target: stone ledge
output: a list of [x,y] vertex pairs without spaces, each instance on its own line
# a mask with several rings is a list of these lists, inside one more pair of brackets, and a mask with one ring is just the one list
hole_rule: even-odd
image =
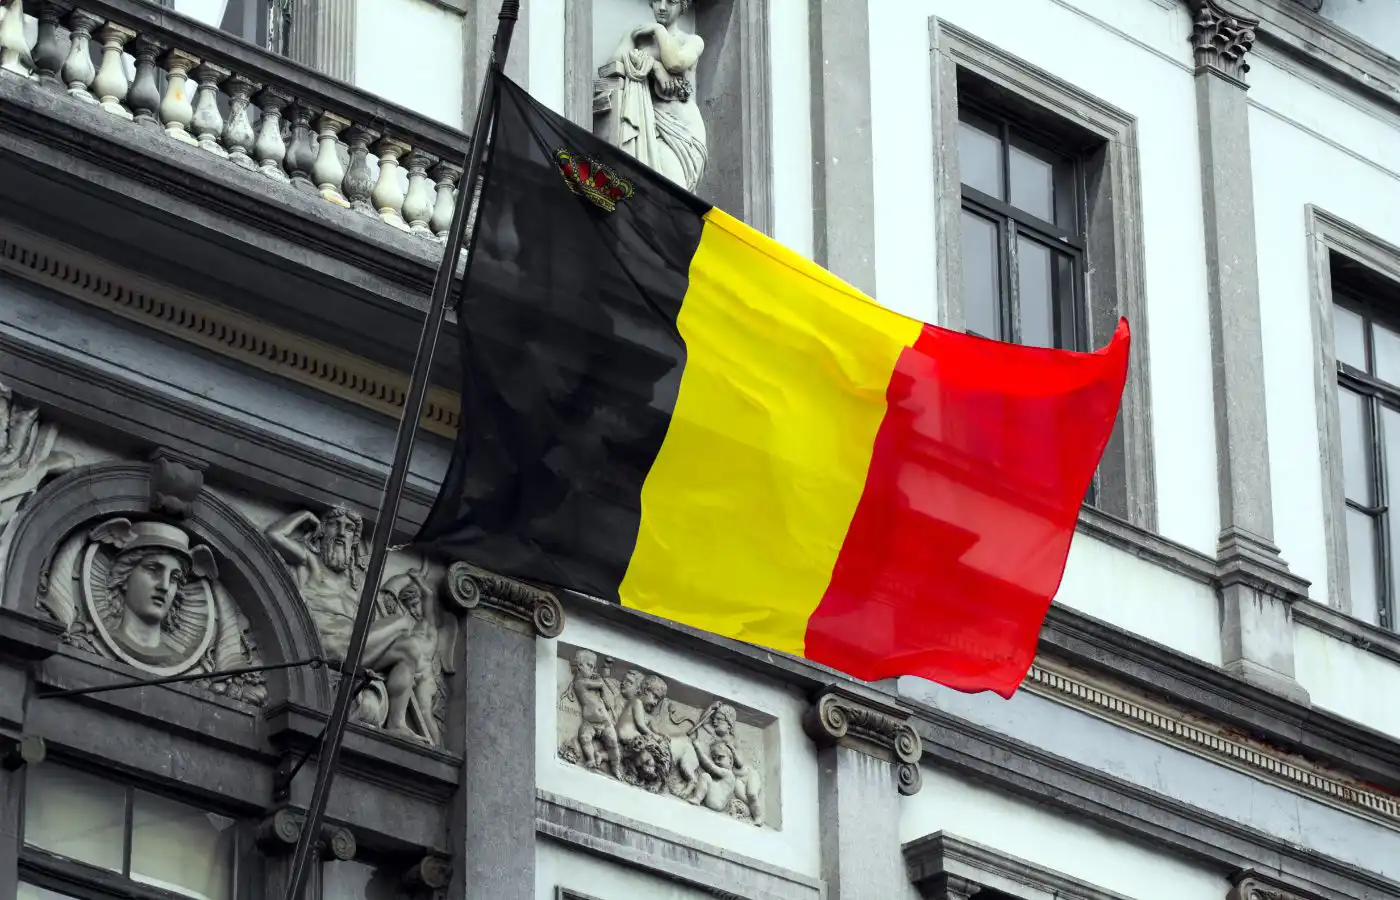
[[712,893],[720,891],[739,900],[822,900],[824,893],[822,882],[815,879],[682,836],[629,818],[541,790],[536,801],[537,833],[569,846],[610,859],[621,865],[642,869],[654,875]]
[[1215,584],[1218,577],[1216,560],[1209,556],[1104,512],[1085,506],[1080,510],[1077,531],[1132,554],[1144,560],[1204,584]]
[[1400,634],[1362,621],[1324,604],[1311,600],[1302,600],[1293,606],[1293,619],[1300,624],[1396,663],[1400,663]]
[[941,896],[936,891],[940,881],[957,879],[1014,896],[1025,897],[1027,888],[1040,900],[1129,900],[1121,895],[1100,889],[1079,880],[943,831],[904,844],[903,853],[913,884],[927,897]]
[[1304,890],[1324,896],[1371,900],[1400,897],[1400,884],[1351,864],[1324,855],[1165,796],[928,707],[920,706],[916,727],[924,742],[925,762],[1055,810],[1088,819],[1117,834],[1218,870],[1267,869],[1289,879]]

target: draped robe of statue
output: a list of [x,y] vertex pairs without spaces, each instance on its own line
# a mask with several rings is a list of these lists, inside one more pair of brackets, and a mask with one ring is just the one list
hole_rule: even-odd
[[621,40],[613,57],[623,73],[619,99],[617,146],[690,191],[694,191],[703,176],[708,156],[706,131],[696,98],[695,81],[697,64],[705,44],[699,36],[680,31],[672,9],[670,23],[650,23],[638,27]]

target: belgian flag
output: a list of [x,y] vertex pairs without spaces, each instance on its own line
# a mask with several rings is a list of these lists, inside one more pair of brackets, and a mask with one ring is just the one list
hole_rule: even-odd
[[626,154],[551,112],[494,71],[495,113],[458,320],[462,373],[462,425],[442,490],[416,541],[421,548],[526,581],[572,590],[729,637],[798,655],[866,680],[916,674],[962,690],[1014,693],[1033,661],[1041,623],[1060,581],[1079,509],[1114,423],[1126,378],[1129,338],[1125,321],[1109,346],[1092,354],[1025,348],[951,332],[890,312],[823,269],[687,192]]

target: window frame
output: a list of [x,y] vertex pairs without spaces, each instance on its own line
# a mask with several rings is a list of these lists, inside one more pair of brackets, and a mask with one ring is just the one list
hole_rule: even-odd
[[[999,326],[1004,340],[1019,343],[1023,340],[1020,312],[1019,256],[1016,239],[1023,235],[1072,258],[1073,268],[1070,297],[1066,298],[1069,340],[1061,343],[1060,322],[1055,322],[1055,342],[1064,349],[1087,350],[1085,271],[1087,245],[1083,166],[1079,155],[1063,150],[1054,138],[1009,112],[971,98],[959,98],[959,124],[966,114],[996,128],[1001,147],[999,163],[1001,184],[1009,198],[1011,190],[1010,149],[1017,147],[1041,158],[1052,157],[1056,180],[1065,179],[1069,195],[1068,209],[1074,219],[1074,228],[1066,228],[1014,205],[1010,199],[1002,200],[960,180],[960,208],[997,222],[1000,282],[998,293]],[[1066,310],[1055,309],[1052,314],[1059,320]]]
[[24,769],[18,806],[17,833],[19,882],[68,895],[80,900],[190,900],[190,896],[140,882],[130,877],[136,792],[140,791],[233,820],[233,848],[231,852],[229,895],[234,900],[245,897],[248,882],[246,859],[249,848],[243,823],[235,816],[191,801],[166,791],[156,790],[130,779],[112,778],[109,772],[66,758],[49,758],[38,764],[61,767],[103,780],[122,789],[124,793],[122,871],[117,872],[64,856],[28,843],[25,838],[26,808],[29,801],[29,766]]
[[1094,511],[1152,533],[1158,525],[1149,372],[1149,344],[1136,118],[1072,85],[936,17],[929,18],[934,110],[934,154],[938,324],[958,331],[966,328],[961,296],[962,264],[961,230],[962,200],[958,138],[961,106],[974,106],[975,98],[962,95],[963,82],[975,80],[1004,107],[1055,139],[1054,145],[1073,151],[1086,161],[1079,173],[1084,258],[1074,278],[1079,297],[1074,309],[1082,317],[1081,346],[1096,348],[1108,344],[1122,316],[1132,324],[1133,340],[1123,404],[1095,479]]
[[[1400,553],[1400,548],[1389,547],[1388,525],[1382,512],[1378,551],[1377,574],[1381,581],[1379,622],[1356,618],[1350,583],[1350,564],[1345,519],[1348,506],[1343,470],[1339,391],[1343,386],[1369,397],[1383,394],[1400,410],[1400,386],[1383,382],[1342,362],[1336,358],[1334,307],[1338,305],[1362,313],[1375,308],[1374,302],[1352,289],[1334,287],[1332,273],[1335,256],[1366,269],[1369,275],[1393,283],[1400,292],[1400,248],[1311,204],[1305,208],[1305,227],[1309,240],[1316,404],[1318,425],[1324,531],[1327,559],[1326,604],[1353,618],[1357,623],[1387,632],[1396,632],[1400,610],[1400,588],[1387,572],[1388,555]],[[1375,468],[1384,448],[1377,427],[1379,401],[1368,398],[1370,467],[1376,507],[1386,506],[1385,484]],[[1400,307],[1380,320],[1400,325]],[[1367,345],[1368,367],[1372,348]]]

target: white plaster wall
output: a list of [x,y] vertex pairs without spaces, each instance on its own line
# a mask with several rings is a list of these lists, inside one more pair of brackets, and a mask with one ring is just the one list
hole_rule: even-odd
[[422,0],[358,0],[354,83],[358,87],[453,127],[463,128],[463,62],[464,24],[462,15]]
[[876,74],[873,104],[878,299],[890,308],[930,321],[936,314],[933,130],[928,18],[935,15],[1137,117],[1139,125],[1147,297],[1152,342],[1151,367],[1160,533],[1199,550],[1213,553],[1218,531],[1209,334],[1197,130],[1188,38],[1189,17],[1183,4],[1160,4],[1151,0],[990,0],[968,4],[953,0],[870,0],[872,71]]
[[1395,702],[1395,686],[1400,684],[1400,665],[1307,627],[1295,626],[1295,669],[1297,681],[1309,692],[1313,705],[1400,739],[1400,705]]
[[774,238],[805,257],[811,258],[813,251],[813,187],[809,21],[806,4],[792,0],[778,0],[769,4],[772,148],[772,186],[774,205]]
[[1210,872],[1168,855],[1156,853],[1144,845],[1126,842],[1108,831],[982,787],[966,779],[924,765],[922,791],[902,802],[901,841],[906,842],[941,830],[1137,900],[1219,900],[1228,892],[1228,882]]
[[1321,14],[1343,28],[1390,55],[1400,57],[1400,0],[1327,0],[1321,10]]
[[1221,665],[1219,603],[1211,587],[1079,532],[1073,540],[1065,573],[1054,602],[1067,606],[1211,664]]
[[800,723],[806,699],[789,689],[724,667],[711,660],[680,655],[652,641],[571,612],[566,637],[570,644],[623,658],[669,680],[674,679],[775,716],[778,720],[781,767],[781,831],[759,828],[664,795],[655,795],[565,763],[557,758],[557,641],[538,641],[537,678],[538,721],[536,742],[538,785],[542,790],[565,796],[695,839],[701,842],[809,876],[820,875],[816,754]]
[[547,839],[537,841],[536,862],[536,900],[557,900],[557,888],[562,887],[586,896],[601,898],[646,898],[650,900],[711,900],[711,892],[681,885],[641,871],[617,865],[594,855],[574,850]]
[[565,41],[565,14],[566,0],[531,0],[528,19],[529,35],[528,84],[531,96],[554,111],[564,115],[566,94],[565,73],[566,46]]
[[1393,212],[1400,207],[1400,158],[1395,152],[1396,124],[1312,85],[1266,59],[1259,59],[1251,66],[1251,130],[1271,467],[1276,542],[1293,570],[1311,581],[1310,597],[1324,603],[1329,601],[1322,492],[1322,469],[1317,437],[1320,424],[1314,383],[1311,296],[1305,209],[1311,203],[1390,242],[1400,244],[1400,221]]

